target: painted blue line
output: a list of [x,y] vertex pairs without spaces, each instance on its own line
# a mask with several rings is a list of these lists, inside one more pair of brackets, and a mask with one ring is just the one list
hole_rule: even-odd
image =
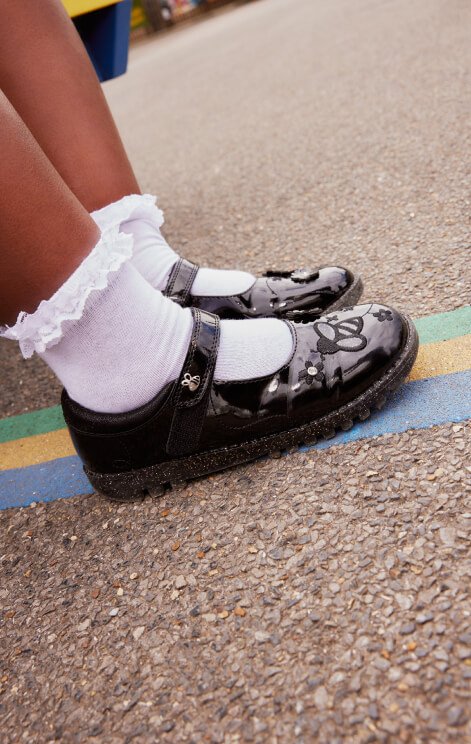
[[27,506],[33,502],[47,502],[65,498],[93,493],[94,490],[85,475],[80,460],[77,456],[70,456],[44,463],[0,472],[0,510],[12,507]]
[[[350,431],[339,434],[334,439],[321,442],[313,447],[303,447],[302,450],[322,449],[388,433],[398,433],[413,429],[424,429],[432,426],[471,419],[471,370],[428,379],[414,381],[403,386],[389,402],[383,411],[375,413],[370,419],[353,427]],[[0,509],[30,505],[34,501],[48,501],[93,493],[93,489],[85,475],[78,456],[72,456],[41,464],[0,472]]]
[[422,429],[438,425],[471,419],[471,369],[467,371],[413,381],[403,386],[387,403],[384,409],[364,422],[357,424],[348,431],[340,433],[333,440],[323,440],[316,445],[301,448],[305,451],[312,449],[326,449],[332,446],[391,433],[399,433],[414,429]]

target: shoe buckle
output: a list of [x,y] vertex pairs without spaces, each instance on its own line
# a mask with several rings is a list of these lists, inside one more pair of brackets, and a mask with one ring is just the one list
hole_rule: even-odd
[[201,380],[199,375],[192,376],[190,373],[185,373],[181,383],[182,387],[188,387],[191,392],[197,390],[200,384]]

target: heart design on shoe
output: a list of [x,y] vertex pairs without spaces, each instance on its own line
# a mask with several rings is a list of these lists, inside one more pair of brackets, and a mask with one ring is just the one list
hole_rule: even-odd
[[361,333],[364,323],[362,317],[357,316],[350,318],[341,320],[337,322],[331,323],[324,321],[319,321],[314,323],[314,329],[319,337],[317,345],[317,351],[322,355],[329,354],[333,354],[339,351],[359,351],[365,348],[367,344],[367,338]]
[[183,377],[181,385],[184,387],[188,387],[191,392],[194,392],[199,386],[201,381],[199,375],[192,376],[192,375],[186,372]]

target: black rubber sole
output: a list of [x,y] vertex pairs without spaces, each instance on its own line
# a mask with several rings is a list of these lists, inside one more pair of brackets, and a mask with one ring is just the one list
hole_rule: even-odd
[[[329,314],[334,311],[343,309],[357,304],[363,292],[363,284],[360,276],[355,276],[351,285],[340,298],[326,307],[322,314],[324,316]],[[288,320],[299,322],[315,320],[319,317],[318,313],[313,314],[311,310],[295,310],[286,313],[285,318]]]
[[168,485],[183,482],[248,462],[271,453],[289,449],[304,444],[315,444],[319,439],[334,437],[337,431],[350,429],[356,421],[362,421],[368,418],[374,409],[381,409],[389,396],[403,383],[411,370],[418,352],[418,337],[417,332],[410,319],[405,317],[407,336],[400,355],[380,379],[375,382],[369,389],[342,407],[302,426],[257,439],[234,445],[196,454],[138,470],[117,474],[99,474],[85,468],[85,472],[92,484],[98,492],[118,500],[125,500],[145,496],[150,492],[154,494]]

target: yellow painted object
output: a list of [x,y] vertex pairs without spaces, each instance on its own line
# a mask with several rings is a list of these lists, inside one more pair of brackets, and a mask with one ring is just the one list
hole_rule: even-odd
[[73,17],[87,13],[107,6],[114,5],[121,0],[62,0],[64,6],[71,17]]

